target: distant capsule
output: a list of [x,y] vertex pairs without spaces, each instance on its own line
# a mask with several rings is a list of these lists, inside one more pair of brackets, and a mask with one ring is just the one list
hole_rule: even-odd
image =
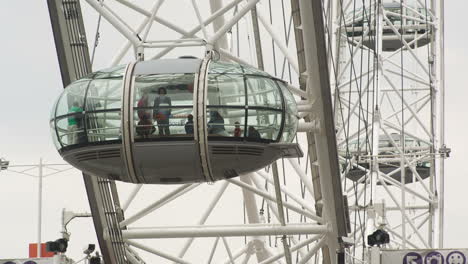
[[298,145],[292,142],[295,137],[298,123],[296,102],[284,82],[256,69],[240,64],[188,58],[143,61],[96,72],[72,83],[63,92],[52,111],[51,125],[54,142],[59,152],[65,160],[85,173],[114,180],[136,183],[170,184],[194,182],[209,182],[233,177],[263,168],[281,157],[298,157],[304,155]]
[[386,20],[382,25],[382,35],[381,39],[376,32],[378,28],[374,19],[376,17],[374,8],[358,9],[346,15],[345,20],[342,30],[346,32],[351,44],[356,44],[360,42],[365,46],[373,50],[380,41],[382,41],[382,50],[388,52],[395,51],[403,47],[405,51],[407,48],[402,40],[403,39],[412,49],[429,44],[433,39],[433,32],[434,28],[432,18],[426,9],[417,7],[409,8],[404,8],[405,16],[402,24],[401,9],[401,5],[399,1],[398,3],[383,3],[383,8],[386,12],[385,16],[391,24],[390,26]]

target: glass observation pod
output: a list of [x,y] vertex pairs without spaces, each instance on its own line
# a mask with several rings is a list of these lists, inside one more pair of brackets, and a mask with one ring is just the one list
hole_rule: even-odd
[[136,183],[176,183],[210,181],[233,177],[260,169],[283,157],[301,157],[303,153],[297,144],[291,143],[295,137],[298,123],[296,102],[284,82],[256,69],[240,64],[190,58],[180,58],[137,62],[93,73],[69,85],[59,98],[52,112],[51,124],[54,143],[63,158],[78,169],[90,174],[115,180]]
[[[398,182],[401,182],[402,174],[400,169],[401,167],[401,155],[399,150],[403,149],[401,142],[401,134],[397,133],[392,133],[390,138],[386,135],[380,135],[379,140],[379,171],[389,176]],[[416,171],[420,178],[424,180],[430,176],[431,170],[431,157],[425,157],[431,150],[430,144],[407,135],[406,134],[404,147],[406,155],[411,155],[415,158],[419,158],[419,162],[413,165],[412,168],[406,167],[404,172],[405,178],[405,183],[408,184],[419,181],[414,173]],[[347,169],[346,177],[355,182],[364,183],[363,178],[371,168],[371,159],[372,155],[368,147],[366,147],[366,140],[362,138],[359,140],[350,141],[348,148],[342,147],[339,151],[341,156],[355,157],[357,162],[357,166]],[[347,162],[342,161],[343,166],[347,166]]]
[[[403,24],[401,16],[402,11],[400,3],[382,3],[387,17],[393,26],[387,24],[387,21],[384,20],[383,26],[382,47],[383,51],[395,51],[399,49],[403,46],[401,39],[402,38],[408,43],[411,48],[420,47],[426,45],[432,41],[432,33],[433,29],[431,17],[424,8],[403,8]],[[376,25],[374,20],[376,16],[374,6],[370,10],[367,6],[366,10],[361,8],[352,13],[347,14],[345,21],[346,25],[347,36],[351,39],[354,44],[361,42],[361,37],[365,36],[361,43],[369,48],[374,49],[377,38],[375,32]],[[371,29],[366,35],[369,25]]]

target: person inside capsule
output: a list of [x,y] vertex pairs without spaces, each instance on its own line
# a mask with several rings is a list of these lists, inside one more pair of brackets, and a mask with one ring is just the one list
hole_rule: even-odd
[[81,122],[82,124],[81,116],[78,114],[83,112],[83,110],[80,106],[79,102],[76,100],[74,100],[70,109],[69,108],[69,113],[74,115],[69,116],[68,119],[68,142],[70,145],[78,143],[78,130],[81,129]]
[[149,106],[149,93],[146,89],[145,91],[144,89],[143,94],[137,104],[137,105],[139,109],[138,109],[137,113],[139,120],[136,127],[136,131],[138,135],[144,138],[147,138],[154,133],[156,129],[154,128],[151,112],[146,109],[145,108]]
[[166,88],[162,87],[158,89],[158,95],[154,101],[154,107],[153,114],[154,118],[157,122],[160,137],[165,135],[168,136],[170,135],[170,127],[169,123],[171,112],[171,97],[167,96],[167,92]]
[[193,119],[193,115],[191,114],[190,113],[187,117],[187,121],[184,127],[187,134],[193,134],[194,130],[193,125],[194,124]]
[[208,133],[210,134],[222,136],[229,136],[227,132],[225,130],[225,123],[224,119],[218,111],[211,111],[210,114],[210,120],[208,123]]

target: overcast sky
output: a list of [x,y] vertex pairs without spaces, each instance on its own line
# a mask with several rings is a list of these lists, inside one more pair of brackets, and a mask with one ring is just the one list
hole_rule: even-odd
[[[50,110],[62,87],[46,2],[47,1],[0,1],[0,27],[2,35],[0,42],[0,74],[2,82],[0,86],[0,125],[0,155],[10,160],[12,164],[36,164],[42,156],[46,162],[62,162],[51,141],[48,123]],[[446,163],[446,187],[445,200],[446,208],[445,243],[446,247],[468,247],[468,229],[465,224],[468,218],[468,209],[465,196],[468,183],[468,170],[467,165],[468,149],[467,137],[468,121],[466,76],[468,71],[467,30],[464,20],[468,6],[468,0],[448,0],[446,4],[446,115],[446,143],[453,151]],[[27,257],[27,244],[36,241],[37,180],[29,177],[7,172],[0,172],[0,211],[2,215],[0,222],[0,258]],[[44,194],[43,241],[59,238],[61,209],[66,208],[76,211],[89,211],[85,193],[80,174],[76,172],[44,179]],[[91,219],[77,220],[70,225],[73,240],[78,242],[71,246],[70,254],[76,259],[80,256],[81,247],[86,243],[95,241]]]

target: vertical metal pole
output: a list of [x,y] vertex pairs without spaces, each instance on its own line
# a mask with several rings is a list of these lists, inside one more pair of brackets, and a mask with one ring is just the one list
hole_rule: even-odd
[[[444,54],[445,56],[444,47],[444,1],[432,1],[433,9],[436,12],[436,16],[439,22],[438,25],[437,36],[436,41],[438,42],[437,51],[438,56],[437,58],[437,66],[439,90],[439,100],[440,104],[439,115],[440,120],[439,135],[439,146],[445,147],[445,79],[445,75],[444,71],[445,65]],[[445,180],[444,177],[444,157],[440,157],[439,172],[439,179],[440,183],[439,192],[439,228],[438,247],[443,249],[444,245],[444,197]]]
[[[371,172],[372,186],[373,194],[371,194],[371,203],[374,204],[373,197],[377,197],[377,184],[379,177],[379,161],[378,157],[379,153],[379,141],[381,120],[379,101],[380,103],[380,92],[383,74],[383,63],[382,59],[383,41],[382,39],[383,35],[383,25],[384,21],[382,0],[378,0],[377,6],[376,23],[377,28],[376,31],[376,40],[375,47],[376,55],[374,58],[374,68],[377,68],[376,79],[376,87],[374,93],[374,106],[374,112],[372,134],[372,157]],[[374,228],[374,226],[368,226],[367,231],[368,229],[371,233]]]
[[[404,148],[405,141],[405,137],[403,133],[402,132],[400,139],[401,144],[400,148],[402,149],[402,152],[400,156],[400,160],[401,172],[400,170],[401,178],[401,182],[402,186],[401,193],[402,198],[401,199],[401,210],[402,216],[401,214],[402,228],[402,248],[405,249],[406,247],[406,220],[405,216],[406,212],[406,186],[405,188],[406,180],[406,172],[404,156],[405,146]],[[402,123],[404,123],[404,120],[402,120]]]
[[[437,100],[438,96],[437,85],[438,71],[436,67],[438,64],[436,54],[438,38],[437,39],[438,29],[436,26],[426,27],[427,31],[431,30],[431,35],[429,35],[431,42],[427,44],[430,45],[430,53],[428,58],[428,67],[430,71],[429,80],[429,85],[431,100],[431,114],[430,119],[432,136],[431,141],[432,143],[431,152],[435,154],[440,146],[440,142],[438,142],[437,133],[438,126],[437,111]],[[436,181],[440,179],[438,178],[439,164],[436,155],[431,159],[430,182],[432,191],[438,195],[430,205],[430,218],[428,234],[429,240],[429,245],[433,247],[436,232],[434,230],[436,221],[440,221],[440,214],[438,219],[436,219],[436,214],[440,212],[440,208],[435,208],[434,203],[435,199],[439,199],[443,196],[437,191]],[[437,10],[436,1],[431,1],[432,10],[437,19]],[[429,9],[424,11],[427,12],[431,10]],[[441,227],[439,222],[439,228]]]
[[41,237],[42,217],[42,190],[43,170],[43,163],[42,158],[40,158],[39,165],[39,172],[38,191],[38,230],[37,251],[37,255],[40,259],[41,255]]
[[[337,77],[340,76],[341,66],[344,54],[342,46],[344,42],[341,35],[340,31],[340,27],[342,26],[341,20],[343,15],[340,11],[341,9],[341,1],[334,1],[330,0],[331,7],[331,11],[330,16],[333,16],[333,21],[329,25],[329,29],[331,32],[331,49],[328,55],[329,59],[329,67],[331,88],[334,94],[334,103],[335,123],[336,129],[341,130],[343,127],[344,123],[342,120],[342,115],[343,107],[339,100],[341,95],[338,87],[341,82]],[[342,136],[339,136],[343,133],[337,133],[337,142],[343,140]],[[333,56],[336,59],[333,62]],[[333,63],[335,63],[335,67],[333,67]]]
[[[255,44],[257,61],[257,65],[259,69],[264,70],[264,65],[260,33],[259,28],[257,12],[257,8],[253,7],[251,11],[252,22],[254,33]],[[274,161],[271,166],[273,175],[277,205],[279,219],[282,226],[286,226],[282,196],[280,188],[280,184],[277,161]],[[287,240],[287,236],[283,235],[281,239],[283,245],[285,258],[287,264],[292,264],[292,260],[291,256],[290,247]],[[268,119],[267,115],[265,119]]]
[[[405,143],[404,126],[405,120],[402,118],[402,132],[400,138],[400,148],[403,150],[400,156],[400,160],[401,172],[400,170],[402,188],[401,189],[401,210],[402,216],[401,214],[402,228],[402,248],[405,249],[406,247],[406,242],[407,238],[406,233],[406,186],[405,187],[406,181],[406,172],[404,156],[405,154]],[[407,20],[404,16],[406,14],[406,10],[404,6],[406,0],[401,0],[401,20],[400,29],[401,29],[400,33],[402,36],[403,41],[405,34],[404,30]],[[402,97],[404,97],[404,92],[402,89]],[[401,61],[401,67],[403,67],[403,61]],[[402,117],[404,116],[404,111],[402,111]],[[399,51],[403,53],[403,50]],[[409,163],[408,166],[412,166]],[[402,108],[404,107],[402,104]]]

